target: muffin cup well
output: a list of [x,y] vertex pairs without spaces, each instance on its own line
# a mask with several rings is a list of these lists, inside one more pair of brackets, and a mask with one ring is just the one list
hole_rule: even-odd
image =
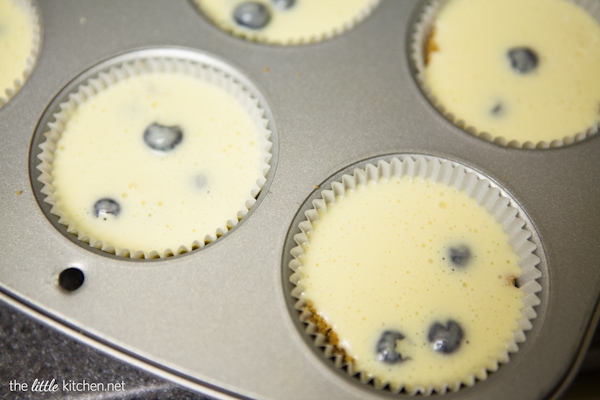
[[0,88],[0,107],[1,107],[10,101],[10,100],[22,87],[31,74],[35,66],[40,51],[42,38],[41,33],[42,28],[40,19],[37,8],[31,0],[13,0],[17,7],[21,8],[27,15],[32,35],[31,49],[25,61],[25,67],[19,76],[15,76],[12,84],[8,87]]
[[[79,240],[105,252],[123,257],[136,258],[162,258],[186,253],[212,242],[224,235],[242,219],[254,205],[257,197],[265,183],[267,174],[270,168],[271,147],[269,122],[260,103],[251,91],[231,76],[212,65],[185,58],[161,57],[139,57],[104,69],[95,77],[86,80],[76,88],[63,96],[65,100],[59,105],[60,111],[54,114],[54,121],[48,124],[47,131],[44,135],[46,139],[40,146],[41,152],[37,158],[41,161],[37,168],[41,173],[38,180],[44,185],[41,192],[46,195],[44,201],[52,206],[50,212],[59,218],[58,223],[66,227],[67,232],[76,235]],[[97,237],[82,230],[61,211],[55,191],[53,172],[53,163],[59,141],[71,118],[79,106],[115,83],[131,78],[156,73],[183,74],[221,89],[235,100],[247,114],[257,132],[257,139],[261,155],[258,177],[247,194],[243,207],[237,210],[231,210],[231,217],[214,227],[211,231],[199,232],[184,243],[160,249],[142,250],[116,244],[107,244],[103,238]],[[169,190],[169,182],[158,182],[157,184],[166,184],[165,190]]]
[[[349,18],[327,27],[316,29],[307,29],[302,32],[293,32],[286,35],[278,35],[274,36],[261,32],[261,29],[253,29],[241,27],[234,21],[233,17],[234,9],[224,15],[211,11],[211,7],[205,5],[206,1],[202,0],[193,0],[198,9],[214,24],[228,33],[246,40],[265,44],[291,46],[294,45],[301,45],[315,43],[330,39],[340,35],[350,30],[367,18],[380,2],[380,0],[366,0],[364,7],[357,10],[356,14]],[[261,0],[253,3],[259,3],[266,8],[271,20],[275,19],[280,15],[289,15],[294,13],[294,8],[298,4],[292,5],[290,9],[279,9],[274,3],[276,2],[265,0]],[[318,0],[310,0],[315,3],[328,3]],[[309,27],[314,26],[308,21],[304,26]],[[309,18],[314,14],[306,14],[305,17]],[[243,1],[238,1],[236,6],[243,3]],[[233,8],[233,2],[230,3]]]
[[[464,116],[454,114],[446,105],[442,103],[429,86],[425,74],[427,52],[432,50],[429,43],[432,34],[436,16],[440,9],[449,0],[428,0],[423,6],[413,26],[410,39],[409,54],[416,80],[422,91],[429,101],[445,118],[458,127],[468,133],[486,141],[502,146],[513,148],[534,149],[544,149],[561,147],[580,142],[597,134],[600,129],[600,118],[585,130],[573,133],[566,132],[562,138],[556,138],[534,142],[527,140],[523,142],[516,140],[508,140],[500,135],[493,135],[472,125]],[[594,19],[600,23],[600,5],[595,0],[569,0],[589,13]]]
[[[289,279],[293,286],[290,295],[293,299],[297,317],[302,324],[305,334],[324,357],[333,361],[334,367],[377,389],[386,389],[394,393],[405,392],[412,395],[416,394],[429,395],[435,392],[440,394],[459,390],[461,386],[473,386],[477,380],[485,380],[490,372],[496,371],[501,363],[509,362],[509,353],[517,353],[520,344],[526,340],[525,331],[532,329],[532,320],[538,316],[533,308],[541,303],[537,294],[543,289],[537,281],[543,273],[537,267],[541,260],[535,253],[540,250],[530,239],[533,234],[526,226],[526,221],[519,216],[520,212],[513,201],[489,180],[480,174],[462,165],[436,157],[407,155],[389,158],[366,164],[364,168],[356,168],[352,175],[345,175],[331,183],[331,189],[323,190],[304,214],[306,218],[292,232],[301,232],[294,235],[294,241],[298,245],[291,250],[292,257],[288,267],[293,271]],[[458,380],[437,385],[425,386],[414,385],[409,382],[399,385],[392,384],[375,376],[367,371],[360,370],[352,361],[352,355],[347,353],[343,347],[335,344],[338,340],[334,330],[315,311],[309,299],[303,296],[304,289],[300,283],[305,249],[314,226],[320,219],[320,213],[325,213],[350,191],[360,186],[364,187],[370,183],[397,178],[417,178],[445,184],[464,192],[490,213],[509,237],[509,243],[518,257],[521,273],[516,279],[516,284],[522,292],[522,300],[521,317],[517,320],[518,329],[512,333],[512,340],[506,343],[506,350],[487,366],[479,366],[475,373]]]

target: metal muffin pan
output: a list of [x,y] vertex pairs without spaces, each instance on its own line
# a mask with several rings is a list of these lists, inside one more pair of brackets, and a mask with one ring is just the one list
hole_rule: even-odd
[[[360,161],[389,154],[427,154],[457,161],[482,173],[505,189],[519,204],[537,235],[533,238],[543,255],[541,304],[526,341],[508,363],[477,385],[443,396],[449,399],[535,399],[558,398],[582,359],[599,318],[600,239],[600,140],[597,136],[568,147],[546,150],[510,149],[482,141],[452,125],[427,102],[414,79],[408,57],[410,29],[422,2],[403,0],[384,0],[365,21],[345,34],[322,43],[292,47],[268,46],[242,41],[219,30],[198,13],[191,2],[166,0],[130,0],[124,1],[58,0],[38,3],[44,35],[38,64],[23,89],[0,110],[0,160],[1,226],[0,299],[94,347],[198,391],[222,398],[300,399],[311,398],[335,399],[404,398],[367,387],[335,371],[310,347],[299,330],[287,302],[286,261],[291,244],[288,234],[304,200],[333,175]],[[248,216],[227,235],[197,251],[165,260],[135,261],[104,255],[66,238],[45,215],[34,194],[41,186],[36,180],[33,137],[56,96],[81,74],[109,59],[145,49],[170,52],[179,48],[213,56],[243,74],[262,94],[270,112],[274,156],[266,185]],[[82,288],[67,294],[56,285],[60,271],[75,266],[86,273]]]

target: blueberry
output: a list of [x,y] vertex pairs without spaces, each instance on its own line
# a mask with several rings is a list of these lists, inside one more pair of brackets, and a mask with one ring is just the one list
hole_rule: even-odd
[[512,48],[514,49],[509,50],[508,55],[510,59],[512,69],[521,74],[526,74],[532,72],[537,66],[539,62],[538,56],[534,51],[529,48],[525,47]]
[[452,353],[459,349],[464,336],[464,333],[460,325],[455,320],[448,320],[445,326],[437,322],[436,322],[430,326],[428,334],[428,339],[431,344],[434,351],[446,354]]
[[403,356],[396,351],[396,341],[404,339],[404,335],[397,331],[384,331],[377,343],[376,349],[378,360],[382,362],[390,364],[394,364],[406,361],[406,359],[401,357]]
[[166,151],[171,150],[181,142],[183,138],[183,130],[178,126],[166,126],[155,123],[150,124],[144,132],[144,140],[149,147],[155,150],[162,151]]
[[284,10],[284,9],[288,9],[294,6],[295,2],[295,0],[272,0],[273,4],[278,8]]
[[492,108],[491,113],[496,116],[499,116],[503,114],[504,113],[504,109],[503,104],[499,102]]
[[267,7],[261,3],[255,2],[246,2],[238,5],[235,9],[233,15],[234,20],[240,25],[250,29],[260,29],[264,27],[269,23],[271,16]]
[[466,266],[470,261],[472,257],[470,249],[464,245],[459,245],[461,246],[451,247],[448,252],[450,260],[455,266],[462,267]]
[[208,182],[208,180],[206,176],[204,175],[196,175],[194,179],[196,186],[201,189],[207,186]]
[[118,216],[121,209],[119,203],[114,200],[110,198],[102,198],[95,203],[94,208],[95,213],[96,217],[105,219],[109,216],[107,215]]

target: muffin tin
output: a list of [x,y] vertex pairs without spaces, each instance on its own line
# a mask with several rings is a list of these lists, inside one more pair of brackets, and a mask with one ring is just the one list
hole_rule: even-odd
[[[218,29],[199,13],[191,1],[149,0],[107,1],[58,0],[37,3],[44,35],[37,65],[22,90],[0,109],[2,206],[0,238],[4,252],[0,267],[1,299],[64,332],[99,349],[200,392],[223,398],[331,399],[401,398],[405,396],[376,390],[334,370],[311,345],[297,324],[289,294],[288,267],[296,223],[306,200],[340,173],[365,160],[388,155],[424,154],[456,161],[487,177],[511,195],[533,232],[542,274],[537,317],[518,353],[486,380],[442,397],[450,399],[535,399],[558,398],[581,361],[599,318],[599,290],[600,186],[600,139],[596,136],[560,149],[528,150],[500,147],[467,134],[441,116],[419,91],[409,60],[410,30],[424,2],[384,0],[362,23],[340,36],[317,44],[290,47],[261,45],[235,38]],[[82,74],[115,57],[129,57],[139,51],[160,54],[190,52],[219,61],[257,88],[268,111],[273,142],[271,168],[254,208],[226,236],[191,253],[162,260],[126,260],[81,245],[58,230],[56,221],[46,216],[38,175],[39,132],[44,130],[64,88],[74,86]],[[72,266],[84,272],[85,279],[79,289],[69,292],[58,286],[60,272]]]

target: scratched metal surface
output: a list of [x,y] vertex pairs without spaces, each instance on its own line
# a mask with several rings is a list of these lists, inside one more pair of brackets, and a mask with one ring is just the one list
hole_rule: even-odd
[[[414,81],[407,57],[408,32],[420,1],[384,0],[368,19],[346,34],[319,44],[287,48],[259,45],[232,38],[209,23],[187,1],[153,0],[98,1],[86,0],[56,0],[38,2],[44,31],[42,50],[36,68],[23,89],[0,112],[0,240],[3,256],[0,265],[0,288],[3,300],[87,344],[198,391],[217,397],[357,399],[400,397],[372,390],[334,371],[309,346],[297,328],[287,303],[285,278],[289,228],[306,198],[332,175],[361,160],[392,153],[433,155],[461,162],[488,176],[512,195],[535,231],[544,256],[542,304],[536,309],[539,315],[521,350],[487,380],[445,397],[449,399],[539,399],[556,397],[580,361],[596,323],[600,281],[600,206],[600,139],[595,137],[567,148],[535,151],[503,148],[474,138],[451,125],[430,106]],[[82,73],[115,56],[148,48],[185,48],[223,61],[259,90],[272,118],[275,155],[267,184],[250,214],[234,230],[211,245],[184,256],[159,261],[137,262],[101,255],[64,237],[46,217],[36,198],[34,134],[55,97]],[[82,288],[68,296],[55,286],[58,272],[73,265],[85,271],[86,281]]]

